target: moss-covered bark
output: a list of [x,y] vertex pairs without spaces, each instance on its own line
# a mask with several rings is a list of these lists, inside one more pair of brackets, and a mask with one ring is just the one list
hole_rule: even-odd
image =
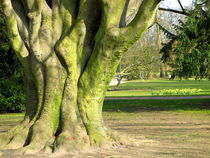
[[57,0],[47,1],[43,0],[21,1],[0,0],[5,13],[9,36],[14,49],[24,67],[26,91],[27,97],[27,108],[24,120],[16,127],[0,136],[0,149],[19,149],[12,152],[24,153],[39,152],[39,151],[52,152],[83,150],[92,146],[105,147],[109,147],[122,144],[122,139],[114,132],[107,128],[104,124],[102,116],[102,107],[106,91],[120,61],[122,56],[127,50],[142,34],[154,22],[158,4],[160,0],[144,0],[140,6],[134,19],[127,25],[121,25],[120,19],[125,20],[126,15],[125,11],[129,4],[127,0],[117,0],[113,1],[109,0]]

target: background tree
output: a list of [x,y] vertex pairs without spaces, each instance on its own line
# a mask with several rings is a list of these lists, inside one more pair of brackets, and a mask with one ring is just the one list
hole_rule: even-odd
[[173,76],[176,76],[180,78],[184,77],[186,78],[195,77],[196,79],[209,78],[210,76],[209,70],[210,66],[209,62],[210,46],[210,22],[209,1],[195,1],[193,9],[187,11],[188,16],[186,18],[186,22],[180,21],[180,26],[176,25],[175,27],[179,33],[177,36],[173,36],[171,41],[163,47],[162,51],[163,53],[163,60],[172,67],[173,71]]
[[155,77],[159,77],[160,66],[161,64],[161,60],[159,52],[159,48],[157,46],[157,31],[156,27],[152,27],[146,31],[141,39],[140,39],[126,52],[121,61],[121,70],[124,74],[123,75],[126,79],[130,80],[139,79],[147,79]]
[[14,149],[22,147],[18,152],[23,153],[38,152],[42,150],[47,151],[61,151],[82,150],[87,147],[92,146],[106,146],[119,145],[123,140],[104,125],[102,117],[102,108],[104,97],[110,81],[114,74],[123,54],[130,47],[141,37],[142,33],[154,23],[158,6],[160,0],[143,0],[134,18],[129,24],[124,27],[120,26],[120,19],[123,20],[126,15],[128,2],[124,0],[82,0],[78,1],[72,0],[32,0],[28,1],[14,0],[0,0],[5,16],[10,41],[15,52],[24,69],[27,99],[26,106],[26,112],[24,120],[17,126],[5,134],[1,135],[0,140],[1,148],[6,149]]
[[[144,79],[164,77],[168,77],[168,73],[166,72],[170,70],[170,67],[162,62],[161,60],[162,54],[159,53],[161,48],[162,48],[162,43],[166,43],[170,40],[167,38],[172,36],[172,37],[176,35],[177,31],[173,26],[178,24],[178,19],[179,19],[183,20],[186,15],[174,13],[175,12],[171,12],[172,9],[166,9],[160,8],[160,11],[158,12],[158,16],[156,24],[145,32],[142,38],[141,38],[127,51],[123,57],[120,65],[121,69],[121,75],[127,79],[129,80],[138,79]],[[127,24],[134,16],[136,11],[135,7],[130,14],[129,13],[127,20],[128,18]],[[164,29],[164,34],[162,33],[161,29]],[[170,32],[165,32],[170,29]]]

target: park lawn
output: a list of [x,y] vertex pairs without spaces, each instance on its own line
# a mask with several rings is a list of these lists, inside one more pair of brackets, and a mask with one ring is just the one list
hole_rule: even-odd
[[[210,99],[192,99],[190,100],[105,100],[103,110],[104,120],[108,127],[121,133],[125,133],[130,137],[134,137],[139,146],[129,146],[120,148],[108,149],[102,149],[89,153],[81,153],[80,157],[115,157],[151,157],[160,158],[167,157],[176,158],[180,157],[199,158],[210,157],[210,136],[209,132],[210,128]],[[14,126],[23,118],[24,114],[0,114],[0,133],[5,132]],[[49,155],[30,155],[34,158],[40,158],[49,157]],[[27,155],[21,155],[16,158],[28,158]],[[74,157],[71,155],[65,155],[65,157]]]
[[[115,86],[111,86],[107,92],[106,95],[106,97],[129,97],[136,96],[140,97],[143,96],[155,96],[151,93],[161,90],[166,89],[202,89],[202,91],[198,93],[192,93],[187,95],[210,95],[210,81],[206,80],[172,80],[160,79],[158,80],[143,80],[127,81],[126,83],[122,84],[117,87]],[[167,96],[169,95],[164,95]]]
[[[94,153],[85,153],[85,156],[81,154],[81,158],[88,155],[93,157],[97,157],[101,156],[106,157],[153,157],[157,158],[170,157],[176,158],[181,157],[197,158],[210,157],[210,136],[209,132],[210,128],[210,99],[194,99],[164,100],[126,100],[104,100],[103,113],[105,123],[112,129],[126,134],[135,138],[139,145],[140,146],[129,146],[126,148],[99,150]],[[145,91],[149,89],[148,87],[151,86],[150,90],[166,85],[170,88],[174,86],[177,88],[177,82],[173,81],[168,82],[163,80],[158,82],[153,80],[154,81],[144,81],[149,83],[149,85],[139,83],[139,81],[129,82],[118,87],[116,87],[120,90],[127,87],[127,88],[131,87],[129,93],[136,88],[143,87]],[[0,133],[8,131],[24,118],[24,113],[14,114],[0,114]],[[180,87],[184,87],[189,88],[190,84],[194,88],[207,88],[210,82],[202,80],[200,85],[195,81],[192,82],[188,81],[184,81]],[[34,158],[40,158],[40,155],[33,155]],[[21,156],[19,158],[29,158],[26,156]],[[73,157],[71,154],[65,157]],[[142,90],[145,95],[146,93]],[[119,92],[121,91],[114,91]]]
[[[206,112],[210,114],[210,99],[188,99],[168,100],[131,100],[127,99],[129,100],[106,100],[104,101],[103,112],[123,112],[127,113],[128,112],[132,112],[139,113],[137,112],[160,111],[177,111],[182,112],[191,111]],[[20,120],[24,117],[24,113],[10,113],[6,114],[0,114],[0,123],[6,121],[4,120],[11,121],[18,121]]]

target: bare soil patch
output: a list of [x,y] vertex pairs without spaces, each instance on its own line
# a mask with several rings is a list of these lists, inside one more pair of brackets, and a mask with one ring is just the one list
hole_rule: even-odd
[[[0,158],[210,158],[210,113],[195,112],[163,112],[157,111],[159,112],[140,112],[136,113],[106,112],[104,114],[105,121],[108,126],[117,131],[128,134],[135,138],[139,145],[140,146],[123,146],[118,148],[108,149],[97,149],[91,152],[77,153],[57,155],[42,154],[30,155],[4,155],[0,156]],[[0,120],[0,132],[5,132],[16,124],[20,120],[14,120]]]

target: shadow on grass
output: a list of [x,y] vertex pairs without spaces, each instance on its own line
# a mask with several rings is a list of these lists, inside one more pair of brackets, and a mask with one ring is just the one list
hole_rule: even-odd
[[210,110],[210,99],[193,99],[185,100],[179,99],[181,100],[105,100],[104,102],[103,111],[116,111],[133,112],[156,111],[166,111],[185,110]]

